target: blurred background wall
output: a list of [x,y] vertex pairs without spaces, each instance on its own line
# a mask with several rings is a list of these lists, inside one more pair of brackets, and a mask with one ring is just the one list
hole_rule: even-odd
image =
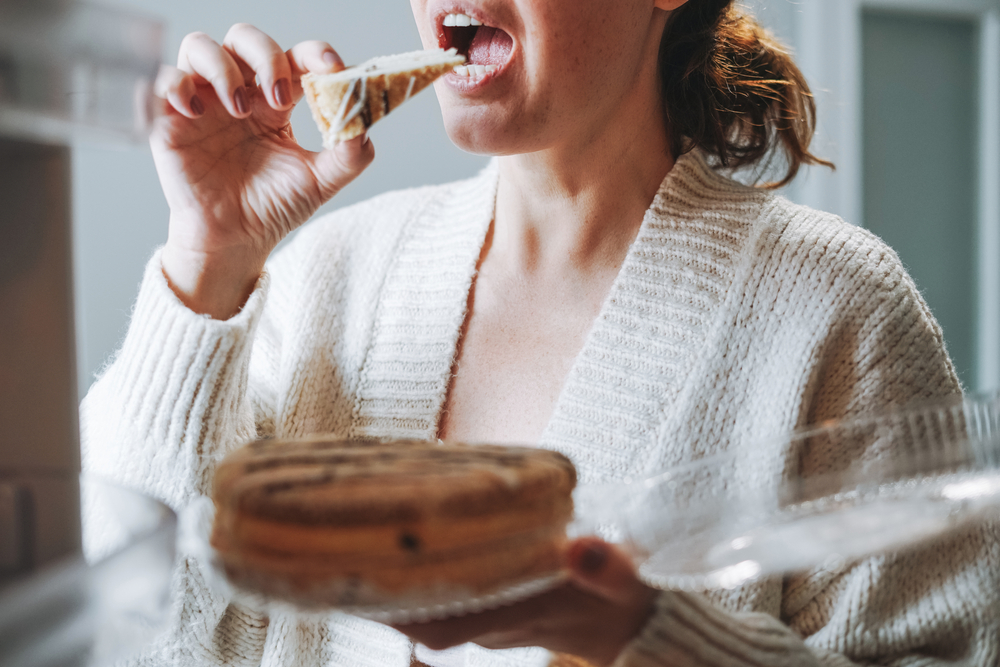
[[[809,169],[784,192],[792,200],[834,212],[879,234],[897,250],[943,327],[948,346],[967,389],[1000,388],[1000,0],[747,0],[746,6],[793,49],[815,92],[821,112],[815,152],[838,162],[837,173]],[[143,267],[152,250],[166,239],[167,211],[146,146],[107,149],[83,145],[74,152],[74,200],[79,386],[83,394],[123,336]],[[183,35],[198,29],[221,41],[231,23],[249,22],[271,34],[284,49],[304,39],[327,39],[349,64],[380,54],[416,49],[420,46],[407,3],[400,0],[288,0],[284,2],[207,0],[100,0],[109,4],[162,18],[167,28],[164,60],[173,63]],[[404,114],[390,116],[371,131],[378,155],[374,165],[324,209],[354,203],[383,191],[466,177],[485,164],[485,158],[460,153],[446,138],[434,94],[415,97]],[[293,114],[293,127],[301,143],[316,150],[321,141],[304,104]]]

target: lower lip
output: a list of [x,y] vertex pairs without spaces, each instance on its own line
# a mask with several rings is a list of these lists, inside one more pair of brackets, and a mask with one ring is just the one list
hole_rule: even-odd
[[461,76],[453,72],[447,75],[442,79],[451,87],[460,92],[466,93],[481,90],[498,78],[502,76],[509,66],[513,58],[510,58],[503,64],[497,67],[493,72],[487,73],[480,77],[473,77]]

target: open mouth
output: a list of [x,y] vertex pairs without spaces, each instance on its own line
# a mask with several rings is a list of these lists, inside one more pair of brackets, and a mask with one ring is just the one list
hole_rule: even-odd
[[481,78],[496,73],[509,60],[513,47],[513,41],[509,34],[501,29],[485,25],[481,20],[465,14],[453,13],[444,17],[440,35],[441,46],[446,49],[453,48],[466,57],[467,65],[455,68],[454,73],[460,77]]

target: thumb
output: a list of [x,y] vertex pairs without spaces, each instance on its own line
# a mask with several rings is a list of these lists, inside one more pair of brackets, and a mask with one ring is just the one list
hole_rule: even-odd
[[647,588],[637,577],[634,565],[625,551],[596,537],[588,537],[575,540],[567,548],[567,560],[569,565],[571,582],[577,587],[594,595],[616,602],[626,602]]
[[374,146],[365,133],[348,141],[337,144],[334,148],[313,154],[313,170],[319,182],[324,202],[335,195],[365,170],[373,162],[375,155]]

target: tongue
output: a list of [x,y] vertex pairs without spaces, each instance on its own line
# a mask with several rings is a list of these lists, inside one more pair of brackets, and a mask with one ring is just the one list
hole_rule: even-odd
[[468,64],[502,66],[508,59],[512,49],[512,38],[505,32],[497,28],[483,26],[478,28],[469,49]]

